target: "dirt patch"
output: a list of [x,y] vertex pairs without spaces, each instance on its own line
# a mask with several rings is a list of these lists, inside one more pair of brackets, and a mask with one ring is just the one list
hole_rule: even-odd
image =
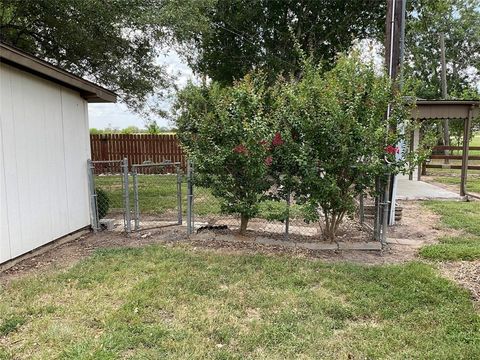
[[[288,239],[297,242],[307,242],[311,243],[320,242],[324,242],[321,235],[321,229],[318,222],[305,223],[302,219],[290,219]],[[280,221],[276,221],[257,218],[249,220],[247,233],[249,237],[264,236],[281,241],[285,239],[285,224]],[[368,241],[371,237],[369,232],[364,230],[356,219],[345,217],[337,232],[337,241],[356,241],[363,242]],[[201,231],[205,228],[218,227],[228,227],[221,232],[226,235],[232,235],[238,231],[240,223],[239,219],[231,216],[222,216],[218,215],[213,217],[197,217],[194,222],[199,225]]]
[[33,256],[0,273],[0,284],[25,275],[34,273],[39,274],[67,268],[73,265],[79,261],[89,256],[97,249],[125,247],[139,247],[162,241],[177,241],[185,237],[185,229],[169,227],[164,229],[157,229],[155,233],[149,231],[137,233],[130,236],[114,231],[111,232],[103,231],[96,234],[91,233],[69,242],[55,247],[37,256]]
[[415,240],[418,242],[417,247],[429,244],[436,243],[438,238],[449,235],[449,236],[453,236],[461,234],[460,231],[453,229],[448,229],[440,223],[440,216],[434,213],[424,206],[420,202],[406,201],[400,201],[399,203],[403,208],[402,221],[389,228],[388,238],[397,239],[406,239]]
[[472,299],[476,301],[476,306],[480,311],[480,260],[478,261],[470,261],[450,262],[442,263],[440,266],[440,270],[443,275],[455,281],[463,286],[469,290],[472,296]]
[[[417,251],[417,247],[405,245],[400,246],[392,245],[383,251],[327,250],[320,250],[289,248],[281,245],[281,240],[278,245],[255,244],[251,238],[232,235],[236,242],[219,240],[211,241],[215,237],[204,236],[200,239],[188,239],[185,234],[186,228],[177,225],[160,229],[145,230],[128,236],[118,231],[93,233],[53,248],[43,254],[26,259],[0,274],[0,284],[26,274],[47,272],[60,269],[68,268],[80,260],[89,256],[97,249],[123,247],[138,247],[156,243],[166,244],[170,246],[185,246],[199,250],[204,249],[227,253],[240,253],[249,254],[258,253],[276,255],[286,255],[320,259],[327,262],[348,261],[364,264],[377,264],[394,263],[408,261],[414,258]],[[392,236],[396,236],[421,239],[421,241],[433,242],[435,237],[442,231],[430,229],[439,219],[420,205],[407,202],[404,206],[404,221],[392,228]],[[341,241],[349,240],[343,233]],[[413,225],[417,227],[415,231],[409,229]],[[423,217],[421,222],[417,221],[419,217]],[[355,242],[361,239],[350,239]],[[356,228],[352,227],[352,234]],[[232,233],[228,229],[225,233]]]
[[[333,250],[317,250],[283,246],[280,240],[278,245],[272,244],[259,244],[254,242],[252,237],[243,237],[236,235],[232,235],[235,241],[222,241],[221,237],[209,236],[207,231],[202,237],[187,238],[185,226],[173,226],[134,233],[128,236],[117,231],[93,233],[70,242],[58,246],[38,256],[31,257],[0,274],[0,284],[4,284],[14,279],[30,274],[39,274],[69,268],[82,259],[88,257],[97,249],[125,247],[140,247],[155,243],[188,248],[198,251],[211,251],[230,254],[255,254],[259,253],[272,256],[291,256],[303,258],[319,259],[328,263],[337,262],[352,262],[362,264],[378,264],[399,263],[414,260],[420,247],[429,244],[435,243],[439,237],[447,235],[456,235],[460,232],[440,226],[439,217],[417,202],[402,202],[403,210],[402,222],[390,228],[389,237],[393,242],[385,249],[381,251]],[[469,289],[475,299],[479,300],[480,288],[480,262],[445,263],[441,267],[442,273]],[[348,241],[348,235],[341,240]]]

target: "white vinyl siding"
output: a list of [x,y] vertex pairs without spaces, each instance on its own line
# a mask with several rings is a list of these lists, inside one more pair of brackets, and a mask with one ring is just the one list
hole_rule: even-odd
[[1,101],[0,106],[0,148],[1,152],[0,167],[0,221],[0,263],[29,251],[86,226],[90,224],[86,162],[90,155],[88,130],[87,103],[78,93],[67,88],[4,64],[0,64]]

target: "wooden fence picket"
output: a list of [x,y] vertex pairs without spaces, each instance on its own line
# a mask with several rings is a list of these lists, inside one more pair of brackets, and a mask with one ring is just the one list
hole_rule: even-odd
[[92,161],[119,160],[125,157],[129,158],[129,165],[151,161],[157,163],[169,160],[173,162],[180,162],[183,170],[186,170],[186,156],[180,146],[177,136],[172,134],[90,134],[91,154]]

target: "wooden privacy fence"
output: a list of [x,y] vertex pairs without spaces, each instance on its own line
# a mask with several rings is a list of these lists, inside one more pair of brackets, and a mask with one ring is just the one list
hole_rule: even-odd
[[147,162],[159,163],[167,161],[176,162],[180,162],[183,170],[185,170],[187,159],[180,146],[177,136],[174,134],[90,134],[91,153],[92,161],[120,160],[127,157],[129,162],[129,167],[133,164],[141,164]]

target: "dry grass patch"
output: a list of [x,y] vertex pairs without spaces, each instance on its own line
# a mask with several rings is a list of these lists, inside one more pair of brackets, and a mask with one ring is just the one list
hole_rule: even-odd
[[383,266],[367,266],[347,264],[326,264],[319,261],[278,256],[221,254],[205,251],[201,252],[155,245],[143,248],[100,250],[92,257],[66,270],[42,277],[30,277],[10,282],[0,291],[0,359],[42,359],[65,358],[71,359],[212,358],[223,359],[270,358],[480,358],[480,320],[465,290],[438,276],[430,266],[418,263]]

